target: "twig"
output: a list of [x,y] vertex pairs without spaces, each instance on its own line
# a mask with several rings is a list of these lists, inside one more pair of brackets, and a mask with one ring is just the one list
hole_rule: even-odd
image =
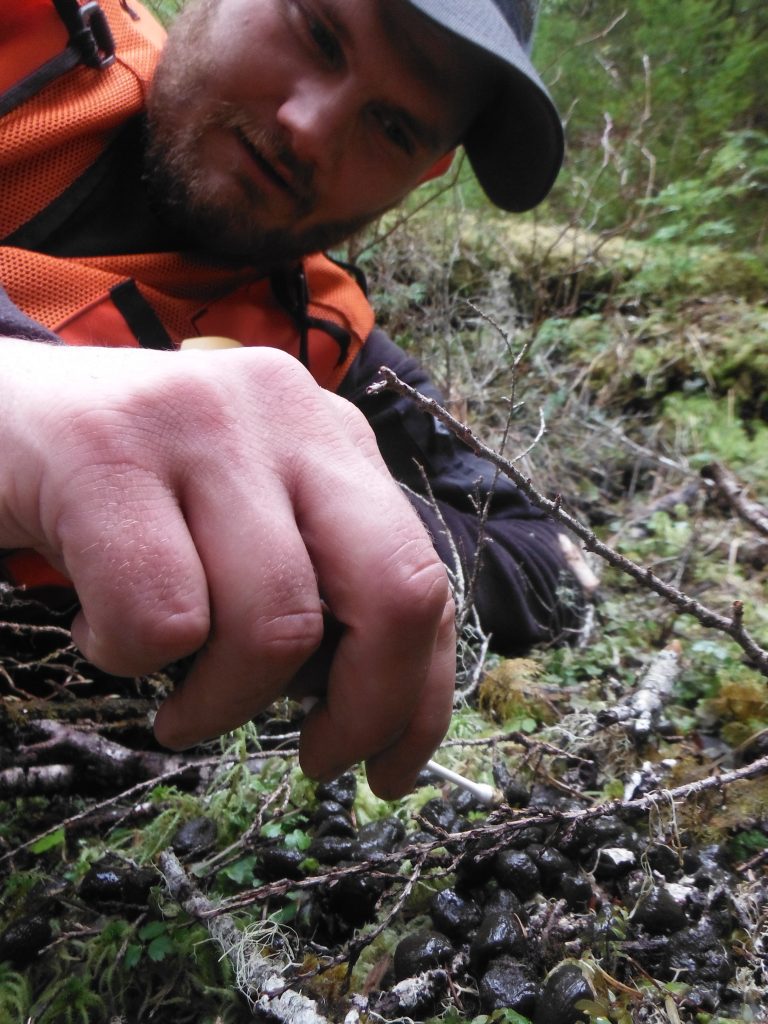
[[719,491],[741,519],[762,534],[768,535],[768,510],[761,504],[748,498],[745,493],[745,485],[739,482],[737,478],[720,463],[715,462],[702,469],[702,475],[714,481]]
[[[0,863],[12,858],[22,851],[62,828],[66,829],[90,817],[95,816],[112,805],[132,798],[138,794],[190,772],[199,773],[201,769],[209,767],[223,768],[221,754],[209,757],[196,759],[191,759],[186,763],[141,782],[111,797],[92,805],[80,812],[57,822],[44,831],[19,844],[12,849],[0,855]],[[252,752],[247,755],[247,761],[264,760],[274,757],[287,756],[285,751],[267,751],[263,752]],[[297,755],[297,750],[289,751],[291,756]]]
[[594,552],[614,567],[629,575],[646,588],[660,595],[682,612],[692,615],[704,626],[714,628],[730,636],[747,654],[762,674],[768,676],[768,651],[759,645],[742,624],[743,607],[740,602],[734,601],[732,618],[727,617],[713,611],[656,576],[651,569],[642,567],[599,540],[590,529],[563,509],[559,501],[551,501],[538,492],[527,477],[518,470],[511,461],[494,451],[482,442],[470,428],[456,419],[436,401],[422,395],[404,382],[389,367],[381,367],[380,372],[382,379],[371,385],[368,390],[372,395],[382,390],[392,390],[410,399],[445,425],[476,454],[492,463],[513,480],[534,505],[549,513],[553,518],[564,524],[583,541],[586,548]]
[[627,699],[610,708],[597,712],[597,723],[602,726],[619,722],[640,740],[646,739],[655,726],[665,705],[670,699],[674,685],[680,673],[680,658],[681,650],[679,641],[673,641],[653,658],[641,679],[637,690]]
[[[287,891],[315,889],[344,878],[362,875],[384,879],[389,883],[408,882],[400,876],[394,875],[385,869],[391,864],[401,864],[404,860],[423,858],[426,866],[442,866],[446,861],[442,854],[436,859],[427,860],[427,855],[444,844],[444,838],[438,838],[433,841],[421,844],[412,844],[398,849],[390,853],[378,853],[375,860],[368,860],[332,867],[320,874],[300,879],[280,879],[240,893],[222,901],[220,905],[208,911],[209,916],[263,902],[271,898],[284,895]],[[468,834],[455,834],[453,838],[468,838]]]
[[565,758],[571,763],[592,767],[595,761],[580,756],[537,738],[535,739],[519,731],[513,731],[485,737],[446,739],[440,747],[461,747],[505,745],[511,743],[521,746],[528,750],[539,750],[552,756]]
[[180,767],[189,768],[192,763],[190,759],[162,752],[134,750],[104,737],[95,731],[67,725],[54,720],[41,719],[33,723],[33,727],[48,739],[22,748],[27,753],[42,752],[47,753],[68,754],[74,762],[82,765],[119,785],[137,778],[155,777]]
[[74,770],[72,765],[52,764],[48,765],[24,767],[18,766],[0,771],[0,795],[4,798],[19,796],[46,793],[62,792],[70,789],[74,778]]
[[[347,949],[341,951],[329,964],[313,973],[318,973],[323,970],[346,961],[348,965],[348,975],[350,974],[365,947],[369,945],[390,926],[402,909],[421,877],[426,859],[426,853],[414,859],[411,873],[394,903],[373,930],[365,932],[361,937],[349,943]],[[308,976],[302,975],[303,979]]]
[[768,861],[768,847],[761,850],[748,860],[736,866],[736,870],[742,873],[745,873],[760,865],[763,861]]
[[506,815],[499,820],[461,832],[440,834],[431,842],[407,845],[385,854],[378,854],[375,861],[365,861],[332,868],[325,873],[298,880],[280,880],[233,896],[207,911],[204,916],[213,916],[279,896],[290,890],[310,889],[325,885],[338,879],[361,874],[369,874],[395,882],[404,880],[385,871],[389,864],[401,864],[406,859],[422,858],[425,867],[445,866],[446,856],[441,852],[431,856],[439,848],[487,838],[505,842],[516,832],[537,825],[582,823],[587,820],[607,816],[644,813],[658,807],[660,800],[670,803],[689,799],[712,789],[720,789],[733,783],[768,774],[768,755],[744,767],[705,778],[671,789],[656,789],[636,799],[611,801],[591,808],[580,808],[570,811],[545,810]]
[[[62,828],[68,828],[74,824],[83,820],[116,803],[130,798],[147,789],[183,774],[188,770],[200,768],[200,762],[195,762],[185,766],[180,766],[159,776],[142,782],[105,800],[90,806],[79,813],[57,822],[44,831],[19,844],[9,851],[0,856],[0,863],[15,856],[22,851]],[[219,763],[219,758],[205,759],[210,764]]]
[[198,877],[212,873],[214,867],[218,870],[238,856],[241,848],[247,848],[254,836],[258,834],[262,827],[266,811],[274,804],[279,804],[273,816],[273,820],[277,819],[284,814],[290,797],[291,783],[291,776],[289,772],[276,788],[267,793],[251,823],[235,842],[201,862],[195,867]]

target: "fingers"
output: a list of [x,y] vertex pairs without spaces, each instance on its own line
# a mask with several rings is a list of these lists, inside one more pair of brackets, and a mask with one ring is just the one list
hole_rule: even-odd
[[395,799],[413,790],[418,775],[442,741],[449,727],[453,708],[456,658],[455,645],[455,606],[451,599],[447,604],[438,630],[431,666],[419,699],[404,730],[393,744],[366,760],[368,782],[374,792],[384,799]]
[[184,681],[158,710],[154,730],[160,743],[177,750],[222,734],[252,718],[285,692],[291,679],[319,644],[323,634],[322,610],[313,568],[293,520],[292,511],[284,495],[273,493],[249,519],[246,530],[224,535],[216,528],[217,516],[201,500],[190,525],[208,572],[211,602],[214,611],[211,634]]
[[167,357],[135,352],[130,361],[102,352],[67,354],[67,399],[48,414],[38,492],[31,483],[22,521],[39,517],[38,546],[59,555],[83,603],[72,634],[87,658],[106,670],[121,675],[144,674],[197,651],[189,677],[159,709],[155,727],[159,741],[179,749],[245,723],[288,688],[323,640],[323,601],[340,627],[338,646],[328,645],[311,666],[328,674],[328,696],[307,719],[301,743],[302,765],[314,777],[327,777],[366,759],[373,788],[385,797],[406,791],[442,736],[449,720],[454,671],[452,608],[446,574],[421,523],[389,475],[367,424],[351,405],[319,388],[299,363],[279,352],[246,350]]
[[80,504],[59,520],[58,529],[66,573],[76,581],[82,609],[72,625],[73,640],[88,659],[106,671],[126,677],[145,674],[199,649],[209,631],[208,593],[205,572],[176,501],[160,481],[134,468],[121,473],[98,474],[98,479],[79,479]]
[[[325,700],[314,706],[301,731],[300,757],[303,770],[313,778],[332,778],[358,761],[366,759],[368,780],[373,791],[384,799],[394,799],[412,790],[416,777],[445,735],[451,718],[455,668],[454,606],[451,600],[445,603],[435,631],[433,622],[397,622],[397,615],[391,619],[392,631],[381,643],[366,635],[346,636],[334,666]],[[421,647],[425,661],[420,665],[410,657],[416,645]]]

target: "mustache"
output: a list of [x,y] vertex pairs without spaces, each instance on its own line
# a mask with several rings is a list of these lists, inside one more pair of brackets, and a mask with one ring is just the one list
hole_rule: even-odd
[[315,197],[313,184],[314,169],[311,164],[298,158],[293,151],[284,133],[277,129],[254,123],[251,117],[245,112],[225,102],[221,107],[218,123],[225,128],[236,132],[259,160],[264,161],[295,197],[301,208],[311,209]]

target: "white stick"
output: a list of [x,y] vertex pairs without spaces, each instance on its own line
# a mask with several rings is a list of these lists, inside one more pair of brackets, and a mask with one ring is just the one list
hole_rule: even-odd
[[503,802],[503,796],[491,785],[474,782],[430,759],[426,766],[429,771],[446,781],[466,790],[487,806],[495,806]]

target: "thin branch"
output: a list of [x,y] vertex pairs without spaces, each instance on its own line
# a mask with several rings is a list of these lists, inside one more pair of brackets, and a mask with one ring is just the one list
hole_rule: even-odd
[[268,944],[269,934],[259,923],[244,931],[239,930],[236,923],[228,914],[214,915],[210,911],[216,907],[192,882],[172,850],[165,850],[160,856],[159,861],[169,892],[191,916],[206,923],[211,936],[231,963],[236,975],[238,987],[255,1013],[261,1012],[271,1020],[288,1024],[299,1020],[305,1024],[331,1024],[319,1011],[317,1002],[301,994],[286,989],[284,974],[291,963],[284,952],[271,949]]
[[[208,767],[222,769],[227,767],[227,762],[223,762],[220,754],[209,757],[189,759],[186,763],[137,784],[89,807],[78,813],[57,822],[42,832],[17,845],[0,856],[0,863],[13,858],[19,853],[62,828],[67,829],[79,822],[98,815],[103,810],[122,801],[128,800],[147,790],[189,773],[198,773],[203,769]],[[247,762],[270,759],[276,757],[297,756],[298,751],[294,749],[289,751],[260,751],[247,753]]]
[[382,379],[371,385],[368,390],[371,395],[383,390],[392,390],[410,399],[449,428],[457,438],[478,455],[496,466],[516,483],[534,505],[542,509],[567,527],[582,540],[587,549],[594,552],[610,564],[633,578],[644,587],[660,595],[682,612],[692,615],[704,626],[714,628],[730,636],[746,653],[762,674],[768,676],[768,651],[761,647],[745,628],[742,621],[743,609],[741,602],[734,601],[732,614],[730,618],[715,612],[656,576],[651,569],[642,567],[599,540],[590,529],[563,509],[559,499],[551,501],[537,491],[529,478],[523,475],[510,460],[500,455],[482,442],[469,427],[459,421],[437,402],[422,395],[404,382],[389,367],[381,367],[380,372]]
[[745,486],[729,471],[721,463],[715,462],[706,467],[702,472],[705,477],[711,479],[716,485],[718,490],[741,519],[760,533],[768,536],[768,510],[761,504],[748,498],[745,493]]
[[[140,783],[105,800],[90,806],[83,811],[57,822],[44,831],[19,844],[9,851],[0,856],[0,863],[15,856],[23,850],[31,846],[62,828],[69,828],[74,824],[95,815],[100,811],[112,805],[183,774],[187,771],[201,767],[199,762],[192,762],[185,766],[181,766],[153,778]],[[210,763],[219,763],[217,758],[205,759]]]
[[388,865],[400,865],[407,860],[419,860],[426,868],[446,865],[446,854],[440,848],[488,838],[505,841],[516,832],[534,826],[553,824],[580,825],[587,820],[608,816],[646,813],[665,803],[672,805],[676,802],[690,799],[712,789],[721,789],[734,783],[768,774],[768,755],[742,768],[709,776],[672,789],[656,789],[638,798],[626,800],[619,799],[591,807],[567,811],[550,810],[516,813],[497,812],[493,822],[461,832],[451,833],[442,832],[431,842],[402,846],[389,853],[377,855],[376,860],[333,867],[326,872],[299,880],[282,880],[266,884],[221,901],[217,906],[211,905],[200,917],[216,916],[282,895],[289,891],[316,888],[346,877],[364,874],[383,878],[392,883],[407,883],[407,879],[387,872]]

